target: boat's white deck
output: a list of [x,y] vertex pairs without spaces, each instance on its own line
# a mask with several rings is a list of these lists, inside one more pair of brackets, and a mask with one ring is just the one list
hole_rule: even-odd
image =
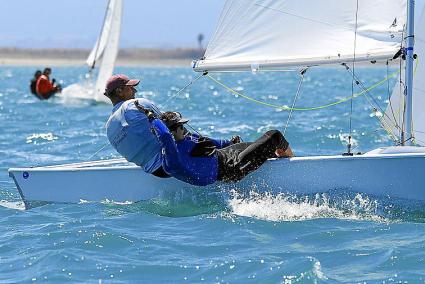
[[136,165],[130,162],[129,162],[123,158],[122,158],[117,159],[102,160],[86,162],[75,163],[56,165],[46,166],[42,167],[38,167],[36,168],[53,169],[58,168],[65,169],[76,168],[81,169],[85,168],[104,167],[117,167],[130,166],[134,166]]
[[[290,159],[291,162],[315,161],[332,160],[337,160],[342,159],[346,160],[351,159],[369,159],[378,157],[383,158],[400,158],[405,156],[412,157],[425,157],[425,147],[405,146],[394,146],[390,147],[379,148],[361,155],[347,156],[340,155],[324,156],[317,156],[295,157]],[[102,160],[86,162],[55,165],[30,168],[19,168],[9,169],[9,171],[24,170],[30,171],[35,170],[66,170],[100,169],[129,168],[137,167],[135,164],[127,161],[123,158],[116,159]],[[269,159],[272,161],[277,159]]]

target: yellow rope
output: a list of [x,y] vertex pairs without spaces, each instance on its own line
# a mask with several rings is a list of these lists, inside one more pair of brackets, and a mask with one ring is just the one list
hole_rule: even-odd
[[258,100],[238,92],[224,84],[208,74],[207,75],[210,79],[230,92],[243,98],[262,105],[270,107],[287,111],[291,110],[296,111],[306,111],[322,109],[343,103],[350,100],[358,97],[363,95],[373,89],[381,85],[390,79],[398,75],[399,71],[396,71],[387,77],[368,88],[352,96],[349,96],[335,102],[324,105],[314,107],[300,108],[293,108],[286,106],[282,106],[269,103]]

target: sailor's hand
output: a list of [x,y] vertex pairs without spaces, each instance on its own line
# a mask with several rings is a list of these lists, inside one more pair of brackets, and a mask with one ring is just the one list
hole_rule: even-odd
[[147,117],[149,121],[150,122],[151,122],[156,118],[157,118],[155,114],[152,110],[145,108],[141,105],[140,105],[138,101],[136,99],[135,104],[136,108],[140,111],[144,113]]
[[241,142],[241,137],[238,135],[234,136],[232,136],[232,138],[230,140],[232,144],[236,144]]
[[275,154],[278,158],[290,158],[295,156],[289,144],[286,150],[282,149],[276,149]]
[[152,111],[148,110],[146,110],[145,113],[150,123],[151,122],[156,118],[156,116]]

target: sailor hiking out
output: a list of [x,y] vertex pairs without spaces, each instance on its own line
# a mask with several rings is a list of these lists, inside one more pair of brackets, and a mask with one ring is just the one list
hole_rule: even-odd
[[188,120],[182,118],[179,113],[171,112],[167,112],[162,115],[162,120],[157,118],[151,117],[153,127],[163,150],[163,168],[166,173],[182,181],[195,185],[203,186],[214,183],[217,181],[232,182],[236,182],[242,179],[247,175],[260,167],[268,158],[292,157],[293,154],[289,144],[280,132],[276,130],[272,130],[267,132],[254,142],[249,142],[239,143],[240,139],[238,136],[227,142],[219,141],[214,139],[201,137],[188,133],[183,126]]
[[104,94],[110,99],[113,105],[112,113],[109,118],[106,125],[108,139],[113,147],[125,158],[129,161],[143,168],[145,172],[160,176],[166,175],[161,169],[162,162],[161,147],[155,136],[151,131],[150,123],[145,113],[140,111],[137,106],[141,106],[158,116],[160,115],[159,109],[150,101],[146,99],[135,99],[136,87],[140,81],[136,79],[131,80],[126,76],[122,74],[110,76],[107,82]]

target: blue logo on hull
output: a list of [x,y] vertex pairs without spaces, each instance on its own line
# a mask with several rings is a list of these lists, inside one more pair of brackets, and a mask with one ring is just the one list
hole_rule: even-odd
[[23,172],[23,177],[24,179],[28,179],[29,175],[29,173],[27,172]]

